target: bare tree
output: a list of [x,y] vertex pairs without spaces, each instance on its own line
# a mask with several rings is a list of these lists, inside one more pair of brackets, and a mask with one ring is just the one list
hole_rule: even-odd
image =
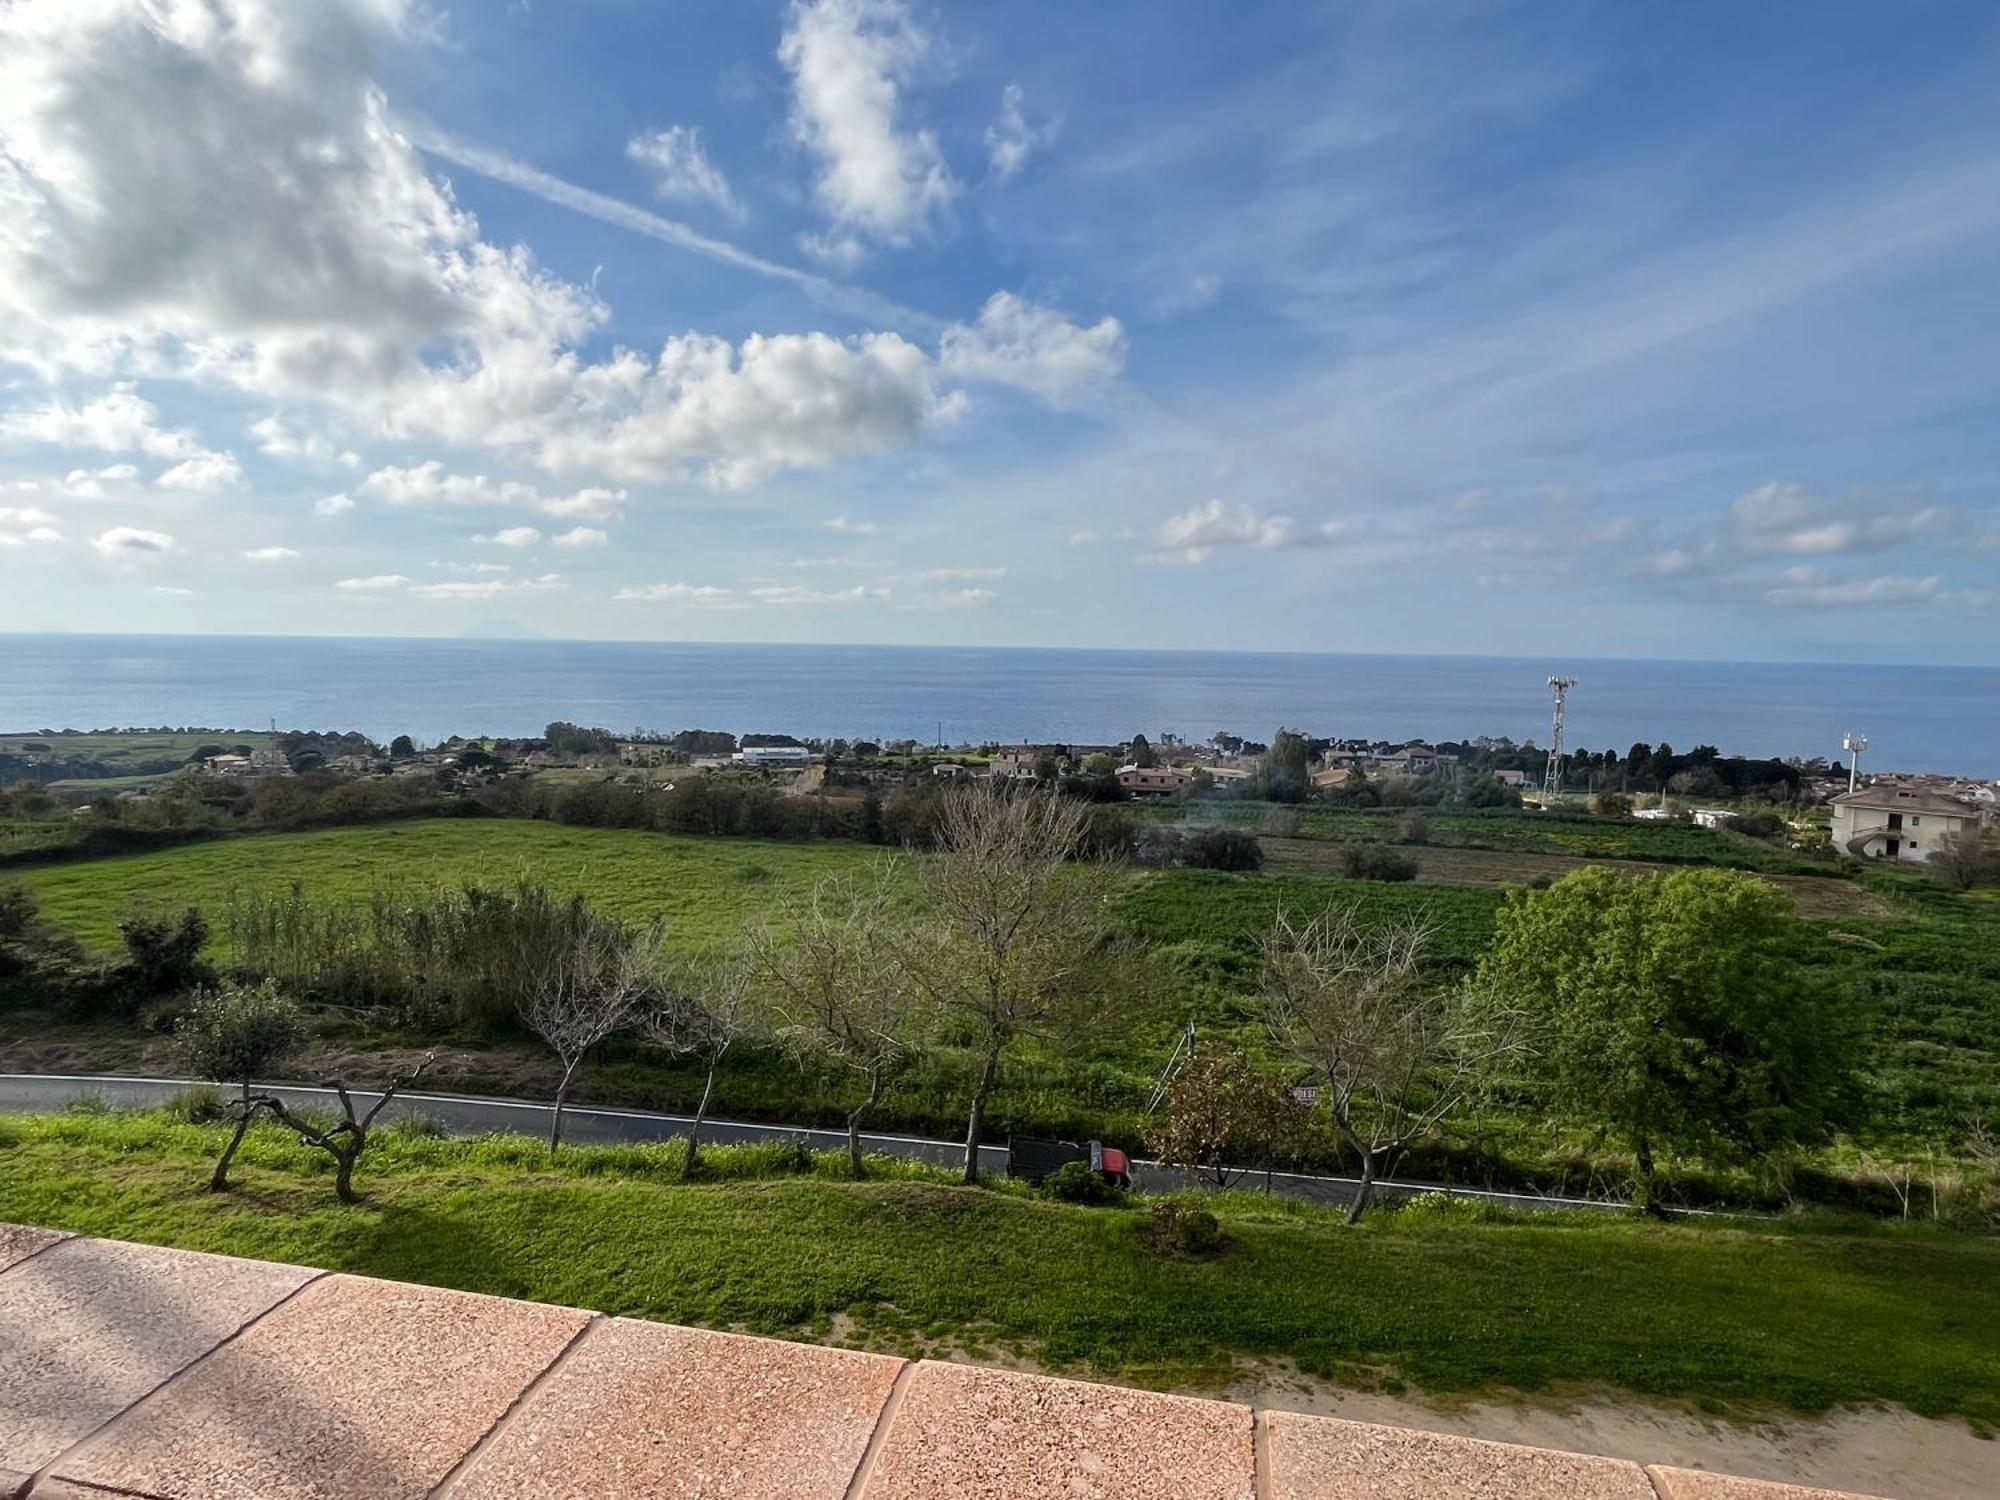
[[722,1062],[733,1046],[759,1032],[761,1020],[753,989],[753,957],[745,948],[716,957],[691,957],[669,965],[661,981],[661,998],[643,1017],[641,1025],[647,1039],[672,1055],[693,1057],[704,1066],[704,1084],[689,1133],[681,1177],[692,1178],[697,1172],[701,1132]]
[[923,883],[942,928],[942,942],[912,950],[905,960],[938,1004],[971,1026],[979,1064],[968,1113],[963,1179],[968,1185],[978,1179],[978,1152],[987,1107],[1006,1051],[1020,1035],[1041,1032],[1061,1015],[1074,975],[1096,948],[1103,933],[1103,881],[1070,863],[1087,831],[1089,813],[1086,805],[1048,793],[1013,794],[985,787],[966,787],[947,794],[936,830],[937,852],[922,864]]
[[650,947],[612,923],[591,920],[581,928],[572,947],[547,963],[520,1009],[522,1020],[554,1050],[563,1070],[555,1093],[549,1140],[551,1156],[559,1150],[568,1092],[586,1055],[604,1039],[635,1023],[655,993]]
[[1350,1225],[1362,1217],[1385,1165],[1467,1103],[1488,1065],[1521,1048],[1518,1018],[1492,1003],[1477,1004],[1470,989],[1428,983],[1420,970],[1435,935],[1435,923],[1425,914],[1364,928],[1353,908],[1331,907],[1302,926],[1281,911],[1263,942],[1264,970],[1262,989],[1266,1023],[1275,1047],[1314,1072],[1336,1132],[1361,1158],[1361,1181],[1346,1217]]
[[1969,890],[1977,886],[2000,882],[2000,841],[1977,826],[1969,826],[1944,837],[1933,852],[1929,864],[1939,877],[1955,889]]
[[298,1135],[300,1142],[329,1152],[336,1164],[335,1190],[339,1199],[347,1204],[359,1201],[352,1187],[352,1173],[367,1145],[374,1121],[397,1093],[415,1083],[431,1065],[436,1054],[427,1052],[410,1071],[388,1083],[364,1115],[357,1116],[354,1102],[343,1080],[336,1078],[329,1081],[341,1105],[344,1118],[329,1127],[321,1127],[290,1112],[281,1099],[273,1095],[254,1096],[244,1103],[245,1118],[261,1108]]
[[891,865],[885,862],[869,883],[838,876],[821,880],[804,901],[787,904],[774,925],[751,934],[756,982],[769,1000],[777,1039],[801,1065],[824,1064],[853,1074],[862,1092],[846,1115],[850,1169],[856,1180],[864,1175],[860,1128],[892,1076],[916,1054],[921,992],[898,961],[891,893]]

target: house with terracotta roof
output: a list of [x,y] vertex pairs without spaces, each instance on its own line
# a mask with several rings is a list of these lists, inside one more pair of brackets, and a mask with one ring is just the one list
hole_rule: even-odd
[[1865,788],[1833,798],[1832,838],[1835,847],[1857,858],[1882,858],[1920,863],[1928,861],[1947,838],[1964,830],[1980,828],[1982,811],[1965,800],[1928,789],[1890,784]]

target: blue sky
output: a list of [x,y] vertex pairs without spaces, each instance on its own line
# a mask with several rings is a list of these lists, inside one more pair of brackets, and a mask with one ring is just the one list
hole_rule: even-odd
[[2000,89],[2000,14],[1987,5],[920,4],[901,0],[577,0],[445,7],[406,0],[11,0],[0,29],[0,629],[450,635],[504,621],[563,637],[944,642],[1976,662],[2000,660]]

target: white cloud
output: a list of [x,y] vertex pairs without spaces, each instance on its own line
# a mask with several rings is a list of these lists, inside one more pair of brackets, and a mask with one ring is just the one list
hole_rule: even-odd
[[297,550],[284,546],[267,546],[244,551],[243,555],[246,560],[257,562],[279,562],[297,560],[301,555]]
[[615,515],[627,496],[626,490],[597,487],[586,487],[566,496],[543,497],[535,502],[536,508],[553,517],[595,519],[605,519]]
[[1058,405],[1116,377],[1125,361],[1126,339],[1118,319],[1109,316],[1088,327],[1074,323],[1057,310],[1001,290],[988,298],[974,324],[953,324],[940,336],[939,367],[950,376],[1017,386]]
[[1086,528],[1072,532],[1067,539],[1069,544],[1073,546],[1087,545],[1095,542],[1099,539],[1098,534],[1095,530]]
[[57,519],[53,514],[36,507],[0,507],[0,524],[31,527],[53,526]]
[[697,127],[676,125],[635,135],[627,142],[626,156],[648,169],[654,191],[661,198],[708,202],[735,216],[742,213],[725,177],[708,156],[702,131]]
[[411,581],[407,576],[399,574],[378,574],[360,577],[351,577],[337,581],[334,586],[338,590],[357,593],[384,592],[402,588]]
[[539,497],[534,486],[516,481],[493,481],[483,474],[451,474],[439,460],[429,460],[414,465],[400,466],[392,465],[373,471],[362,480],[358,488],[363,493],[395,506],[509,505],[530,502]]
[[[321,403],[358,428],[391,439],[425,438],[521,457],[550,468],[737,485],[776,471],[907,444],[956,406],[935,393],[928,356],[892,332],[837,339],[809,332],[730,343],[693,334],[667,339],[655,359],[624,349],[593,361],[577,351],[608,314],[593,294],[542,271],[525,249],[490,245],[392,122],[389,102],[371,76],[372,55],[397,32],[417,33],[399,0],[218,0],[215,6],[24,0],[0,13],[0,287],[0,354],[42,371],[167,376],[248,390],[272,401]],[[880,0],[798,9],[794,50],[813,98],[833,109],[849,57],[900,68],[909,28],[883,25]],[[867,174],[841,170],[866,221],[885,231],[903,219],[866,190]],[[861,136],[825,117],[850,166]],[[272,427],[259,435],[282,446],[298,441]]]
[[56,517],[36,507],[16,507],[0,506],[0,548],[22,548],[30,545],[58,543],[64,539],[55,524]]
[[351,450],[342,448],[319,432],[296,433],[275,413],[255,422],[249,430],[261,453],[272,458],[290,461],[301,461],[322,466],[335,465],[348,468],[359,467],[360,456]]
[[1053,122],[1039,126],[1030,125],[1023,112],[1023,92],[1019,85],[1010,83],[1002,91],[1000,114],[985,133],[991,169],[997,180],[1006,181],[1018,174],[1033,153],[1054,139],[1056,127]]
[[235,457],[225,453],[210,453],[194,457],[172,467],[159,476],[155,483],[161,488],[207,493],[243,487],[245,480],[243,472]]
[[428,564],[432,568],[455,573],[480,575],[503,574],[511,572],[511,565],[492,562],[434,561]]
[[334,516],[350,511],[354,508],[355,503],[346,493],[337,493],[325,497],[315,502],[313,508],[315,514],[322,516]]
[[533,578],[516,580],[492,578],[411,585],[408,591],[412,596],[437,600],[486,600],[510,593],[546,591],[566,587],[560,574],[545,574]]
[[173,597],[197,597],[196,591],[185,587],[166,585],[154,585],[151,591],[156,594]]
[[1283,515],[1260,516],[1250,505],[1229,505],[1217,498],[1161,522],[1154,535],[1159,549],[1142,555],[1144,561],[1196,565],[1206,562],[1216,549],[1238,547],[1261,550],[1331,546],[1342,529],[1339,522],[1327,522],[1316,528],[1300,530],[1293,518]]
[[793,136],[818,160],[817,201],[842,232],[831,243],[852,245],[862,236],[891,244],[905,244],[915,232],[928,228],[947,207],[957,189],[933,134],[905,129],[900,118],[905,88],[930,55],[931,40],[918,28],[902,0],[794,0],[777,56],[793,80]]
[[930,602],[943,606],[958,607],[977,607],[992,603],[998,597],[994,591],[975,586],[962,589],[938,592],[930,596]]
[[743,608],[733,589],[714,586],[699,586],[677,582],[629,586],[618,589],[613,597],[617,601],[683,603],[712,608]]
[[94,539],[91,545],[99,552],[108,557],[128,557],[136,555],[159,555],[173,551],[176,545],[173,537],[165,533],[137,528],[120,526],[109,529]]
[[909,575],[919,581],[960,581],[997,579],[1006,575],[1009,570],[1003,566],[991,566],[987,567],[969,566],[965,567],[941,567],[922,571]]
[[543,533],[537,528],[530,526],[519,526],[502,529],[494,533],[477,535],[472,539],[476,542],[518,549],[538,545],[543,539]]
[[845,515],[837,515],[824,523],[825,529],[838,533],[851,534],[871,534],[877,530],[875,522],[851,519]]
[[[11,411],[0,417],[0,437],[73,449],[81,448],[114,453],[140,453],[160,459],[190,459],[207,455],[208,451],[193,433],[185,429],[167,429],[160,424],[158,408],[137,394],[132,384],[120,383],[101,396],[74,405],[56,397],[38,407]],[[0,225],[0,268],[5,266],[6,228]],[[5,158],[0,156],[0,201],[7,183]],[[0,26],[0,40],[5,38],[4,26]]]
[[601,547],[609,542],[608,533],[601,529],[579,526],[557,534],[549,538],[554,546],[565,548]]
[[1931,601],[1941,594],[1941,579],[1937,576],[1884,575],[1848,580],[1831,580],[1811,569],[1789,570],[1783,582],[1764,589],[1761,598],[1772,607],[1787,609],[1812,609],[1900,605]]
[[779,606],[807,606],[857,603],[869,598],[886,598],[890,591],[885,588],[871,588],[858,585],[846,589],[820,590],[801,585],[770,585],[751,589],[750,597],[758,603]]

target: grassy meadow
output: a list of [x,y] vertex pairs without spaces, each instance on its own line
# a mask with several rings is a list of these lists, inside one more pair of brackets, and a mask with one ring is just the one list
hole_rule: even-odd
[[[190,903],[204,907],[214,929],[214,957],[227,960],[224,917],[236,893],[283,894],[294,882],[325,902],[361,901],[378,888],[419,894],[442,887],[532,879],[632,920],[663,918],[674,943],[717,944],[827,874],[868,871],[886,852],[865,845],[696,837],[490,817],[401,821],[302,833],[260,834],[136,854],[27,867],[9,874],[32,891],[50,920],[99,950],[115,947],[119,920],[136,911],[170,913]],[[1423,910],[1438,925],[1436,959],[1448,968],[1469,969],[1488,942],[1509,882],[1501,871],[1458,871],[1452,861],[1546,861],[1559,856],[1509,848],[1509,841],[1574,831],[1529,814],[1462,814],[1465,826],[1491,834],[1492,852],[1435,844],[1409,851],[1430,871],[1417,883],[1356,882],[1321,873],[1335,847],[1318,822],[1385,817],[1309,808],[1301,839],[1267,839],[1273,860],[1259,876],[1200,871],[1125,872],[1113,894],[1119,924],[1153,956],[1116,1026],[1078,1043],[1025,1045],[1007,1062],[993,1126],[1140,1142],[1149,1088],[1190,1019],[1204,1034],[1258,1047],[1261,1035],[1246,995],[1255,982],[1258,937],[1279,907],[1301,912],[1344,901],[1381,916]],[[1876,1041],[1867,1054],[1877,1100],[1876,1125],[1845,1154],[1909,1160],[1956,1156],[1971,1118],[2000,1119],[2000,895],[1951,893],[1911,872],[1872,870],[1844,878],[1772,875],[1799,896],[1811,939],[1799,958],[1850,985],[1868,1008]],[[822,1124],[838,1119],[840,1097],[780,1059],[751,1051],[731,1061],[715,1100],[722,1113]],[[599,1100],[678,1110],[693,1103],[699,1079],[634,1045],[612,1043],[585,1072],[584,1093]],[[948,1045],[896,1080],[884,1102],[881,1126],[949,1134],[958,1129],[967,1069]],[[1492,1182],[1494,1154],[1532,1165],[1538,1181],[1578,1155],[1578,1141],[1557,1142],[1529,1109],[1480,1122],[1477,1166],[1413,1160],[1410,1170],[1476,1171]],[[500,1092],[538,1092],[540,1055],[490,1038],[462,1038],[454,1086]],[[1727,853],[1738,842],[1705,830],[1608,823],[1604,836],[1636,852],[1664,832]],[[367,1024],[354,1020],[335,1038],[344,1049],[369,1044]],[[903,857],[903,877],[914,888],[914,857]],[[1453,820],[1435,816],[1432,837]]]
[[1321,1211],[1240,1193],[1214,1200],[1228,1241],[1212,1259],[1170,1259],[1143,1242],[1141,1210],[1049,1204],[1007,1189],[960,1189],[915,1164],[877,1164],[884,1180],[841,1182],[831,1159],[799,1163],[767,1148],[715,1149],[709,1181],[678,1185],[679,1145],[569,1149],[555,1168],[535,1143],[516,1136],[457,1142],[392,1130],[371,1147],[356,1178],[366,1201],[349,1209],[333,1200],[324,1158],[268,1126],[252,1132],[227,1195],[203,1186],[224,1131],[143,1114],[0,1118],[0,1219],[607,1310],[620,1314],[921,1354],[955,1349],[1156,1386],[1224,1385],[1246,1360],[1289,1361],[1320,1379],[1440,1394],[1601,1386],[1743,1415],[1878,1401],[2000,1424],[2000,1241],[1914,1226],[1814,1220],[1666,1225],[1600,1216],[1520,1215],[1419,1205],[1346,1230]]

